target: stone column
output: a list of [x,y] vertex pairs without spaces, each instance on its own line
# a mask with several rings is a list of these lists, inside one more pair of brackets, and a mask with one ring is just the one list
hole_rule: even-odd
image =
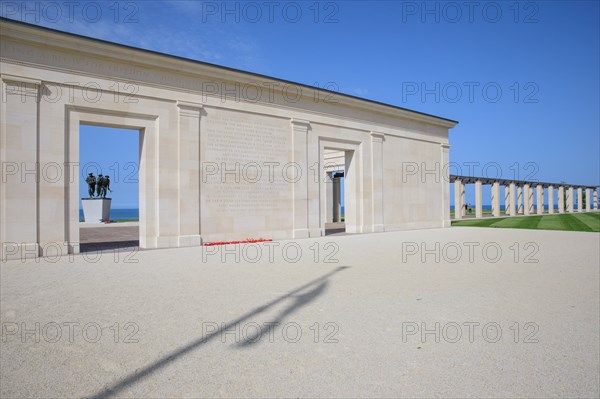
[[464,185],[460,179],[456,179],[454,183],[455,187],[455,219],[462,219],[463,215],[464,207]]
[[531,206],[530,189],[530,185],[531,184],[527,183],[523,185],[523,214],[526,215],[530,215]]
[[333,195],[334,195],[333,182],[333,172],[326,172],[326,177],[325,175],[326,181],[325,187],[326,193],[325,191],[326,201],[326,223],[332,223],[333,221],[334,200]]
[[594,189],[593,192],[594,210],[597,210],[598,208],[598,193],[597,189]]
[[512,217],[516,215],[516,194],[515,183],[510,183],[509,188],[509,213]]
[[572,186],[567,188],[567,212],[572,213],[574,212],[574,190]]
[[505,203],[505,215],[510,215],[510,185],[504,185]]
[[544,189],[542,185],[539,183],[536,187],[537,193],[536,191],[537,208],[536,213],[539,214],[543,214],[544,212]]
[[[466,204],[466,185],[464,184],[462,184],[461,200],[461,204]],[[463,205],[462,210],[462,216],[464,217],[466,214],[466,210]]]
[[530,184],[528,189],[527,192],[528,200],[529,214],[534,214],[534,190],[532,185]]
[[578,187],[577,190],[578,212],[583,212],[583,189],[580,187]]
[[586,212],[590,212],[591,210],[591,204],[593,200],[592,197],[591,189],[587,188],[586,189],[586,208],[585,206]]
[[553,185],[549,185],[547,189],[548,201],[548,212],[549,214],[553,214],[554,212],[554,187]]
[[517,188],[517,212],[518,214],[522,214],[524,213],[523,198],[523,187],[519,185]]
[[332,205],[333,209],[332,220],[334,223],[341,222],[341,185],[341,181],[340,177],[334,177],[332,185],[333,198]]
[[477,180],[475,183],[475,187],[476,207],[476,213],[475,217],[477,218],[481,218],[483,214],[482,211],[482,184],[481,180]]
[[558,187],[558,213],[561,214],[565,213],[565,194],[564,185],[563,187],[562,185]]
[[495,218],[500,216],[500,186],[499,182],[494,182],[492,186],[491,196],[492,214]]

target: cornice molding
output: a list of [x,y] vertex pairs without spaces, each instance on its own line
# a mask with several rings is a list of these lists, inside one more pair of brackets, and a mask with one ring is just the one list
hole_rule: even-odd
[[42,82],[41,80],[18,76],[6,74],[0,74],[0,79],[4,82],[9,82],[24,83],[31,84],[39,86],[43,83]]

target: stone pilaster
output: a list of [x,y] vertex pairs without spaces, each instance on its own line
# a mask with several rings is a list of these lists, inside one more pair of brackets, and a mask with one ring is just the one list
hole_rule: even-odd
[[301,174],[298,179],[294,179],[293,188],[293,234],[294,238],[305,238],[309,237],[308,222],[308,132],[310,128],[310,122],[296,119],[291,119],[293,151],[293,161]]
[[372,151],[371,157],[372,169],[372,190],[373,202],[372,209],[373,231],[376,232],[380,232],[384,231],[384,192],[383,188],[384,180],[383,157],[383,149],[385,138],[383,134],[374,132],[370,132]]
[[180,101],[177,103],[179,111],[179,203],[180,210],[179,231],[179,239],[178,246],[196,246],[201,244],[201,209],[200,205],[201,191],[200,185],[201,177],[200,143],[201,137],[200,124],[203,108],[202,104],[189,103]]
[[449,168],[444,166],[449,165],[449,155],[450,145],[446,144],[441,144],[441,157],[442,173],[445,173],[442,177],[442,212],[443,226],[447,227],[451,226],[450,207],[450,187],[449,183],[450,179],[449,172]]
[[0,104],[0,156],[3,173],[0,183],[0,260],[35,258],[40,255],[39,236],[39,135],[39,104],[41,81],[6,75],[1,75],[0,83],[2,100]]

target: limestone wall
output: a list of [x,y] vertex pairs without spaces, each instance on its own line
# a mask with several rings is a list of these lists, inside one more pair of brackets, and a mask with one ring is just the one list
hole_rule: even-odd
[[431,169],[448,161],[448,130],[455,122],[346,96],[336,95],[283,81],[35,28],[3,20],[0,41],[2,91],[0,145],[2,176],[0,183],[0,239],[4,253],[13,257],[46,255],[52,251],[78,253],[79,231],[79,132],[81,124],[121,127],[140,130],[140,246],[146,248],[199,245],[203,242],[257,238],[297,238],[323,235],[326,217],[325,151],[334,150],[345,156],[347,232],[363,232],[444,226],[449,219],[448,182],[433,176],[424,179],[402,176],[406,162]]

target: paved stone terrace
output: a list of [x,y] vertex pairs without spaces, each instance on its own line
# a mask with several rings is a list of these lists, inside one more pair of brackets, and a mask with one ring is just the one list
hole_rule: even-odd
[[123,222],[121,223],[102,224],[94,223],[80,223],[80,250],[83,252],[95,252],[101,250],[131,249],[139,247],[139,222]]

